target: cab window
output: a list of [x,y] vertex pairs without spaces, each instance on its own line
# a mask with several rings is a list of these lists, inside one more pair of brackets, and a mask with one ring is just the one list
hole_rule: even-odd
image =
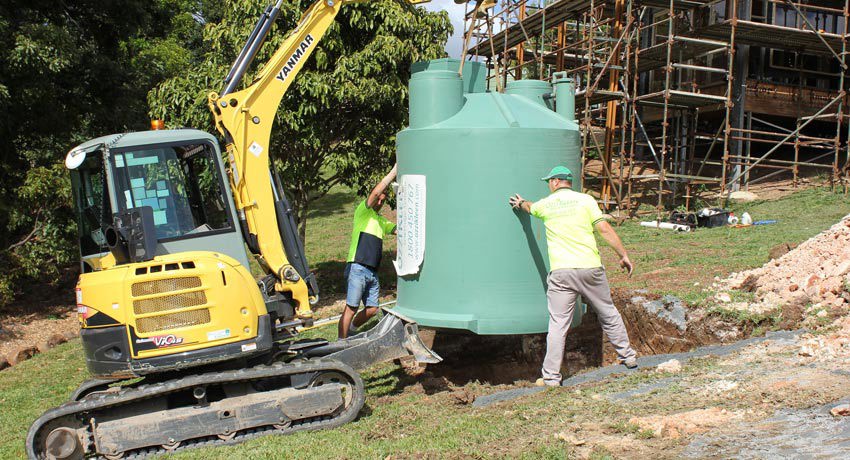
[[131,150],[113,151],[112,159],[114,169],[116,196],[122,210],[148,206],[152,208],[154,224],[158,240],[181,238],[208,232],[233,228],[228,215],[222,179],[215,161],[215,150],[206,142],[148,147]]

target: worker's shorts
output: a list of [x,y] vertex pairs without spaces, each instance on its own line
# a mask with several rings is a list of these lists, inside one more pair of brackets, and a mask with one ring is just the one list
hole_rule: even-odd
[[367,307],[378,307],[379,293],[379,282],[376,269],[354,262],[350,262],[346,264],[344,275],[347,285],[347,291],[346,302],[348,306],[358,308],[362,302]]

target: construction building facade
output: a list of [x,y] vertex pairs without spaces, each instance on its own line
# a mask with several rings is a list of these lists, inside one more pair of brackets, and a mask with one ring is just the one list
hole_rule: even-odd
[[802,173],[823,175],[835,186],[847,186],[850,124],[846,91],[849,0],[712,0],[484,0],[467,4],[464,58],[487,62],[489,90],[500,90],[512,79],[550,79],[557,72],[565,72],[577,82],[576,118],[581,122],[584,189],[597,195],[605,209],[636,212],[640,203],[659,210],[695,206],[694,199],[719,198],[767,179],[790,179],[796,187]]

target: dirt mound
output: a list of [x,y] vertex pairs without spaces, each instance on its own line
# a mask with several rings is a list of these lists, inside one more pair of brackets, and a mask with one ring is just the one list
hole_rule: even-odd
[[[798,348],[798,356],[806,362],[827,361],[843,365],[850,363],[850,287],[850,214],[827,230],[802,243],[781,256],[758,268],[733,274],[716,285],[721,291],[714,297],[728,309],[760,314],[781,309],[782,321],[777,325],[782,328],[792,328],[801,324],[806,328],[819,329],[818,333],[804,334]],[[753,296],[752,300],[740,302],[730,302],[732,290],[751,292]]]
[[715,298],[721,302],[729,302],[729,294],[722,291],[741,290],[753,293],[754,300],[735,307],[759,313],[787,305],[796,305],[817,304],[827,310],[835,311],[836,316],[850,307],[850,294],[847,289],[850,285],[850,214],[829,229],[802,243],[794,249],[758,268],[735,273],[725,280],[720,282],[715,286],[721,291]]

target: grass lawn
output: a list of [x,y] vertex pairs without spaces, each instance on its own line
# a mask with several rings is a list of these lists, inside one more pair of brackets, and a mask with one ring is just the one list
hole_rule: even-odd
[[689,233],[642,227],[635,221],[628,221],[616,229],[636,266],[636,271],[630,279],[617,268],[617,255],[609,248],[602,248],[603,261],[607,268],[612,286],[632,289],[643,288],[655,293],[676,295],[693,304],[701,301],[712,293],[702,290],[711,285],[715,276],[723,277],[730,273],[760,266],[767,262],[770,249],[782,243],[797,244],[828,228],[850,212],[850,201],[841,193],[832,194],[827,188],[815,188],[802,191],[774,201],[763,201],[734,205],[730,208],[739,216],[746,210],[757,220],[776,219],[776,224],[741,228],[721,227],[709,229],[701,228]]
[[[430,394],[411,388],[416,383],[393,364],[382,364],[364,374],[368,395],[362,418],[335,431],[303,433],[282,437],[269,436],[232,447],[189,451],[173,457],[190,459],[229,458],[386,458],[389,454],[402,456],[491,458],[502,456],[536,458],[567,458],[572,446],[556,439],[552,435],[591,416],[623,427],[628,419],[617,404],[590,397],[590,390],[556,391],[519,400],[507,410],[504,406],[479,409],[460,403],[451,391]],[[659,293],[674,293],[696,302],[706,296],[699,291],[717,276],[765,263],[769,249],[782,242],[797,243],[827,228],[850,211],[850,200],[821,189],[807,190],[773,202],[761,202],[736,207],[737,214],[746,209],[757,219],[778,219],[779,223],[761,227],[701,229],[689,234],[640,227],[637,223],[626,223],[618,229],[639,270],[630,280],[615,270],[613,250],[602,250],[615,287],[646,288]],[[22,458],[25,435],[30,423],[47,408],[60,404],[87,375],[79,340],[74,340],[0,373],[0,428],[5,435],[0,441],[0,458]],[[313,210],[308,225],[307,253],[327,294],[342,294],[341,284],[326,284],[327,279],[340,281],[351,229],[351,215],[358,200],[345,188],[327,195]],[[310,335],[335,338],[335,324],[314,330]],[[474,393],[488,391],[471,383],[462,390]],[[683,394],[681,404],[702,404]],[[385,246],[390,260],[394,246],[394,237]],[[596,458],[607,458],[610,454],[602,449],[592,455]],[[605,384],[593,388],[594,392],[605,391]]]

